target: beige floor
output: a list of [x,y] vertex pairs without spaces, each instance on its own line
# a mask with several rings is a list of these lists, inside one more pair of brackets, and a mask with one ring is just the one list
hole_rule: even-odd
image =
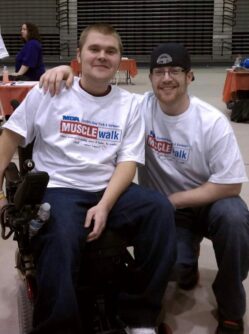
[[[164,309],[162,313],[162,318],[166,320],[175,334],[203,334],[214,333],[217,323],[215,317],[215,313],[216,303],[212,292],[211,285],[217,270],[213,251],[210,242],[205,239],[202,243],[199,265],[200,267],[200,281],[197,288],[190,292],[185,292],[176,288],[175,283],[170,283],[165,295]],[[0,281],[0,334],[18,334],[18,319],[16,299],[17,288],[19,280],[14,265],[14,254],[16,246],[15,242],[10,240],[4,241],[0,238],[0,266],[1,270]],[[222,91],[225,78],[225,68],[207,67],[205,68],[195,68],[195,81],[191,84],[190,93],[196,95],[219,108],[222,111],[229,116],[228,112],[225,105],[222,101]],[[237,124],[233,123],[232,125],[236,134],[249,176],[249,150],[248,146],[249,132],[249,124]],[[139,74],[131,81],[135,84],[128,86],[120,83],[120,86],[134,92],[142,93],[151,88],[148,79],[148,71],[144,69],[139,69]],[[249,184],[244,184],[242,191],[242,196],[249,206]],[[245,317],[246,328],[244,333],[249,334],[249,310]],[[249,278],[244,283],[247,293],[247,304],[249,304]]]

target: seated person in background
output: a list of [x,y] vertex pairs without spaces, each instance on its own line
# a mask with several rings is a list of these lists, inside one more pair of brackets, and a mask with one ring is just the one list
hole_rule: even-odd
[[[72,89],[62,89],[62,93],[54,97],[35,86],[5,124],[0,140],[0,184],[2,188],[3,174],[18,145],[26,145],[34,140],[33,158],[37,169],[48,172],[50,179],[44,200],[51,204],[51,221],[34,241],[35,251],[39,253],[37,264],[37,276],[38,292],[34,307],[33,329],[31,334],[82,334],[82,324],[85,320],[80,318],[74,284],[77,280],[77,275],[81,253],[86,241],[90,242],[98,238],[105,228],[122,233],[134,247],[134,254],[137,267],[136,272],[136,282],[133,293],[121,292],[119,303],[119,316],[128,325],[125,331],[129,334],[155,334],[156,321],[161,308],[162,299],[175,259],[175,235],[173,207],[166,197],[155,191],[143,188],[132,183],[136,169],[136,164],[144,164],[144,123],[138,108],[136,96],[109,83],[119,66],[122,50],[122,44],[119,36],[113,28],[106,24],[97,24],[88,27],[82,32],[79,43],[78,59],[82,65],[82,79],[75,78]],[[1,208],[6,202],[2,194],[0,201]],[[93,230],[88,234],[90,225]]]
[[24,76],[25,79],[32,81],[39,81],[40,77],[45,71],[45,67],[43,61],[42,45],[41,45],[39,32],[37,26],[32,23],[27,22],[22,25],[21,30],[21,37],[24,43],[24,45],[18,53],[16,57],[15,72],[10,74],[13,76]]
[[[218,268],[218,272],[213,285],[213,289],[218,305],[218,321],[217,334],[244,333],[243,326],[243,319],[246,309],[246,299],[245,292],[242,282],[248,276],[249,260],[249,214],[247,206],[239,196],[242,184],[247,178],[244,165],[234,133],[226,117],[218,110],[201,100],[188,94],[188,87],[193,79],[190,55],[182,45],[177,43],[164,43],[155,48],[151,54],[150,75],[153,91],[145,94],[141,100],[140,110],[145,120],[146,134],[145,165],[138,168],[139,184],[158,191],[167,196],[176,209],[175,214],[175,219],[177,230],[177,259],[175,270],[179,287],[183,289],[191,289],[197,284],[199,276],[198,271],[198,250],[201,239],[205,237],[212,241]],[[45,74],[41,81],[46,91],[49,87],[52,94],[59,91],[60,82],[63,77],[67,80],[66,85],[70,86],[73,76],[70,67],[63,66],[54,69]]]

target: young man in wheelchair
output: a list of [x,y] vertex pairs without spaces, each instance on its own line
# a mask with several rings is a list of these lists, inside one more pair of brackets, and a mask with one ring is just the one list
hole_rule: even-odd
[[[165,196],[132,183],[136,169],[136,164],[144,164],[144,124],[137,107],[138,103],[135,96],[109,83],[118,68],[121,59],[122,45],[119,35],[111,26],[104,24],[96,24],[85,29],[81,35],[79,43],[78,59],[82,68],[82,78],[75,79],[72,90],[63,89],[63,94],[53,97],[36,86],[4,125],[4,129],[0,137],[0,184],[2,189],[4,171],[12,158],[18,145],[26,145],[34,140],[33,158],[36,170],[48,172],[50,179],[43,200],[51,204],[51,221],[34,240],[34,252],[38,255],[36,273],[38,291],[34,306],[33,329],[30,334],[75,334],[82,333],[82,320],[79,311],[75,287],[79,271],[87,272],[88,268],[79,261],[86,243],[98,239],[105,228],[116,231],[123,235],[134,248],[136,270],[135,281],[132,292],[124,291],[119,294],[118,313],[127,326],[125,332],[135,334],[154,334],[156,322],[171,269],[175,260],[175,237],[173,208]],[[1,191],[0,208],[7,203]]]

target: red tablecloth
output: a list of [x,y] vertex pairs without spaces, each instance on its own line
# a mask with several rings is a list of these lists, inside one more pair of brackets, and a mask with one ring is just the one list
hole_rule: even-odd
[[118,70],[121,71],[127,71],[131,77],[135,77],[137,74],[137,65],[135,59],[121,59],[121,62]]
[[235,99],[237,90],[238,91],[245,90],[245,91],[249,91],[249,71],[244,70],[240,71],[238,71],[228,70],[223,90],[223,101],[226,103]]
[[78,63],[77,59],[73,59],[70,64],[70,65],[73,70],[75,76],[79,76],[81,72],[81,68],[79,63]]
[[[121,59],[121,62],[118,70],[121,71],[127,71],[129,74],[129,76],[134,77],[137,75],[137,67],[136,60],[134,59]],[[78,63],[77,59],[73,59],[70,64],[71,68],[72,66],[73,71],[76,76],[79,76],[81,72],[80,64]]]
[[0,85],[0,104],[1,112],[5,115],[10,115],[13,111],[10,102],[13,98],[14,99],[18,100],[20,102],[25,98],[27,94],[33,87],[37,82],[28,82],[18,83],[18,82],[13,85],[11,85],[11,83],[3,85]]

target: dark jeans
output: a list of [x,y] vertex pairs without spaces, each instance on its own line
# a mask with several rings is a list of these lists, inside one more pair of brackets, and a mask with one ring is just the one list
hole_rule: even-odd
[[[61,188],[47,189],[44,201],[51,203],[51,221],[41,235],[34,238],[34,248],[40,253],[37,264],[37,272],[38,294],[34,309],[34,329],[31,334],[65,334],[76,334],[81,333],[83,318],[81,319],[78,308],[75,285],[79,271],[80,258],[85,244],[86,232],[83,226],[87,210],[98,203],[103,193],[92,193],[76,190]],[[143,286],[131,294],[121,293],[119,308],[121,317],[128,325],[139,326],[154,326],[160,310],[163,296],[168,280],[170,272],[175,261],[175,249],[176,245],[173,208],[166,198],[159,193],[145,189],[133,183],[121,196],[109,214],[107,228],[119,231],[129,239],[130,244],[134,246],[134,253],[138,270],[143,276]],[[87,268],[83,268],[83,273]]]
[[219,200],[211,205],[200,208],[189,208],[176,211],[177,239],[177,262],[176,269],[180,272],[188,271],[191,267],[195,266],[198,260],[197,251],[199,242],[205,237],[212,241],[218,268],[218,272],[213,284],[213,288],[216,298],[220,315],[224,318],[234,320],[242,318],[246,310],[246,300],[245,291],[242,282],[247,276],[249,268],[249,213],[246,205],[240,197],[233,197]]

